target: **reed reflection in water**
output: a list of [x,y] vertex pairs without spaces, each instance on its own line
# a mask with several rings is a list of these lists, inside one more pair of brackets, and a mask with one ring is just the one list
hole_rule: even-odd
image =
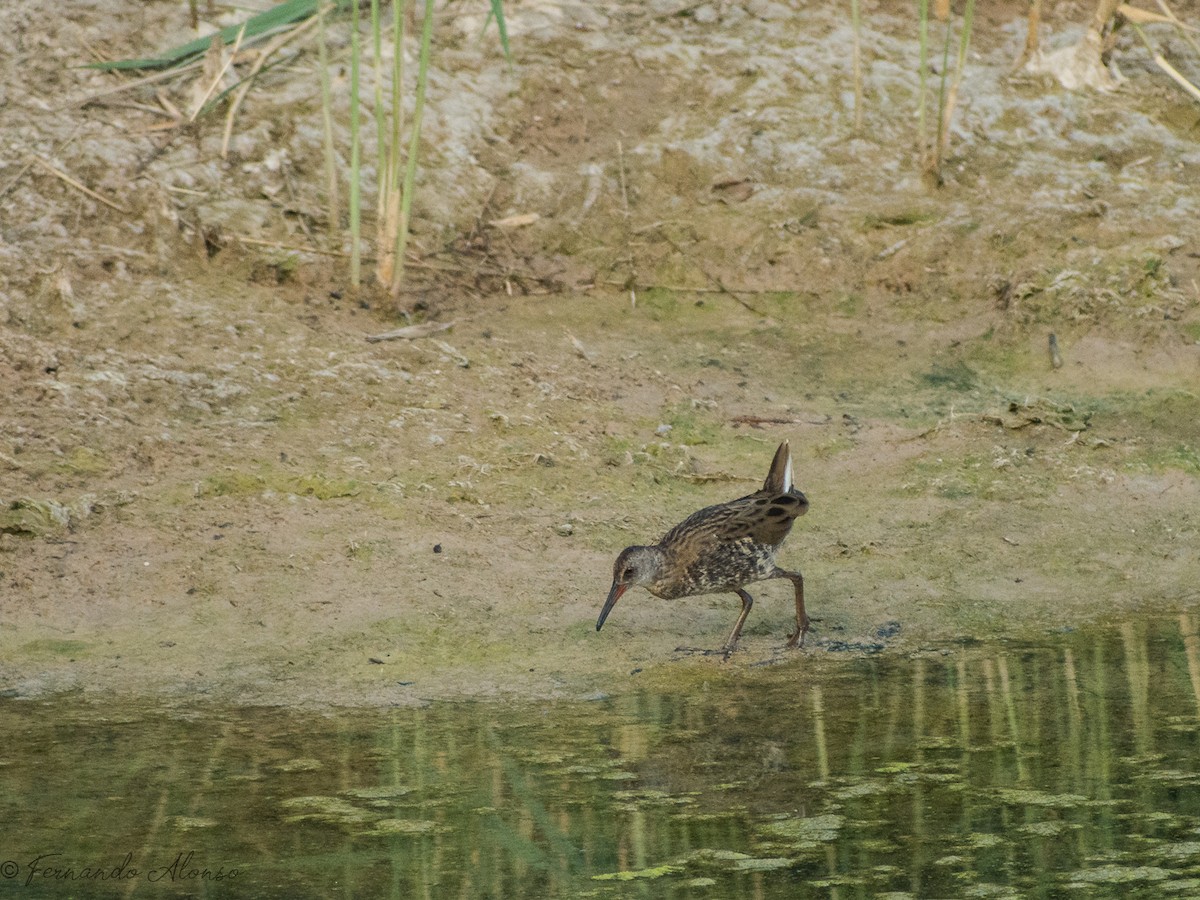
[[950,647],[912,659],[884,655],[845,662],[835,674],[815,678],[803,659],[775,668],[729,671],[684,694],[641,692],[602,701],[525,704],[447,703],[416,710],[344,711],[324,716],[269,709],[168,711],[76,702],[0,701],[0,724],[7,739],[0,753],[0,896],[595,897],[1008,897],[1200,895],[1200,638],[1194,613],[1054,636],[1037,645]]

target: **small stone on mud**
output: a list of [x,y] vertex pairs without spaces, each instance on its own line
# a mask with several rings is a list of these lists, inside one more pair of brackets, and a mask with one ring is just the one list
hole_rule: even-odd
[[433,546],[433,553],[438,554],[442,553],[442,545],[439,543]]
[[773,0],[750,0],[746,7],[747,11],[752,15],[764,21],[777,21],[791,17],[792,11],[786,6]]
[[876,637],[881,638],[887,638],[892,637],[899,633],[901,629],[901,625],[898,621],[892,620],[878,626],[875,630]]
[[880,652],[886,648],[882,643],[866,642],[855,642],[839,640],[821,642],[828,652],[858,652],[868,654],[872,654]]
[[570,536],[574,530],[573,525],[569,523],[564,523],[555,526],[555,532],[561,536]]

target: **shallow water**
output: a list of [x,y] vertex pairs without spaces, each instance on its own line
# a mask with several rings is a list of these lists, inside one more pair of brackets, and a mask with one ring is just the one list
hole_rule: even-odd
[[708,686],[683,697],[644,693],[586,703],[444,704],[424,709],[348,711],[326,716],[272,709],[169,711],[70,701],[0,701],[0,896],[741,897],[1197,896],[1200,890],[1200,614],[1185,614],[1098,631],[1053,635],[1037,646],[948,647],[911,660],[882,656],[848,661],[837,676],[816,679],[799,663],[738,672],[731,687]]

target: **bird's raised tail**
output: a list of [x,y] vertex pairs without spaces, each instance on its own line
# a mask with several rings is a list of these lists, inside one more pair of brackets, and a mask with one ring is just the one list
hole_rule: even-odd
[[763,490],[770,493],[790,493],[793,489],[792,461],[788,441],[784,441],[780,445],[775,455],[767,477],[764,483]]

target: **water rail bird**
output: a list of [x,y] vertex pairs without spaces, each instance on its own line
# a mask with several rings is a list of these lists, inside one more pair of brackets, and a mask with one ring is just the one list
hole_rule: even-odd
[[753,605],[753,597],[744,589],[747,584],[784,577],[792,581],[795,591],[796,631],[788,636],[787,648],[801,647],[810,622],[805,610],[802,574],[777,567],[774,557],[790,532],[795,519],[808,511],[808,500],[793,484],[791,455],[788,441],[783,441],[776,452],[762,489],[739,499],[701,509],[670,530],[656,545],[626,547],[616,559],[611,588],[595,626],[599,632],[620,597],[632,586],[642,586],[657,598],[672,599],[701,594],[733,592],[741,598],[742,610],[722,651],[727,658],[735,648],[745,621]]

